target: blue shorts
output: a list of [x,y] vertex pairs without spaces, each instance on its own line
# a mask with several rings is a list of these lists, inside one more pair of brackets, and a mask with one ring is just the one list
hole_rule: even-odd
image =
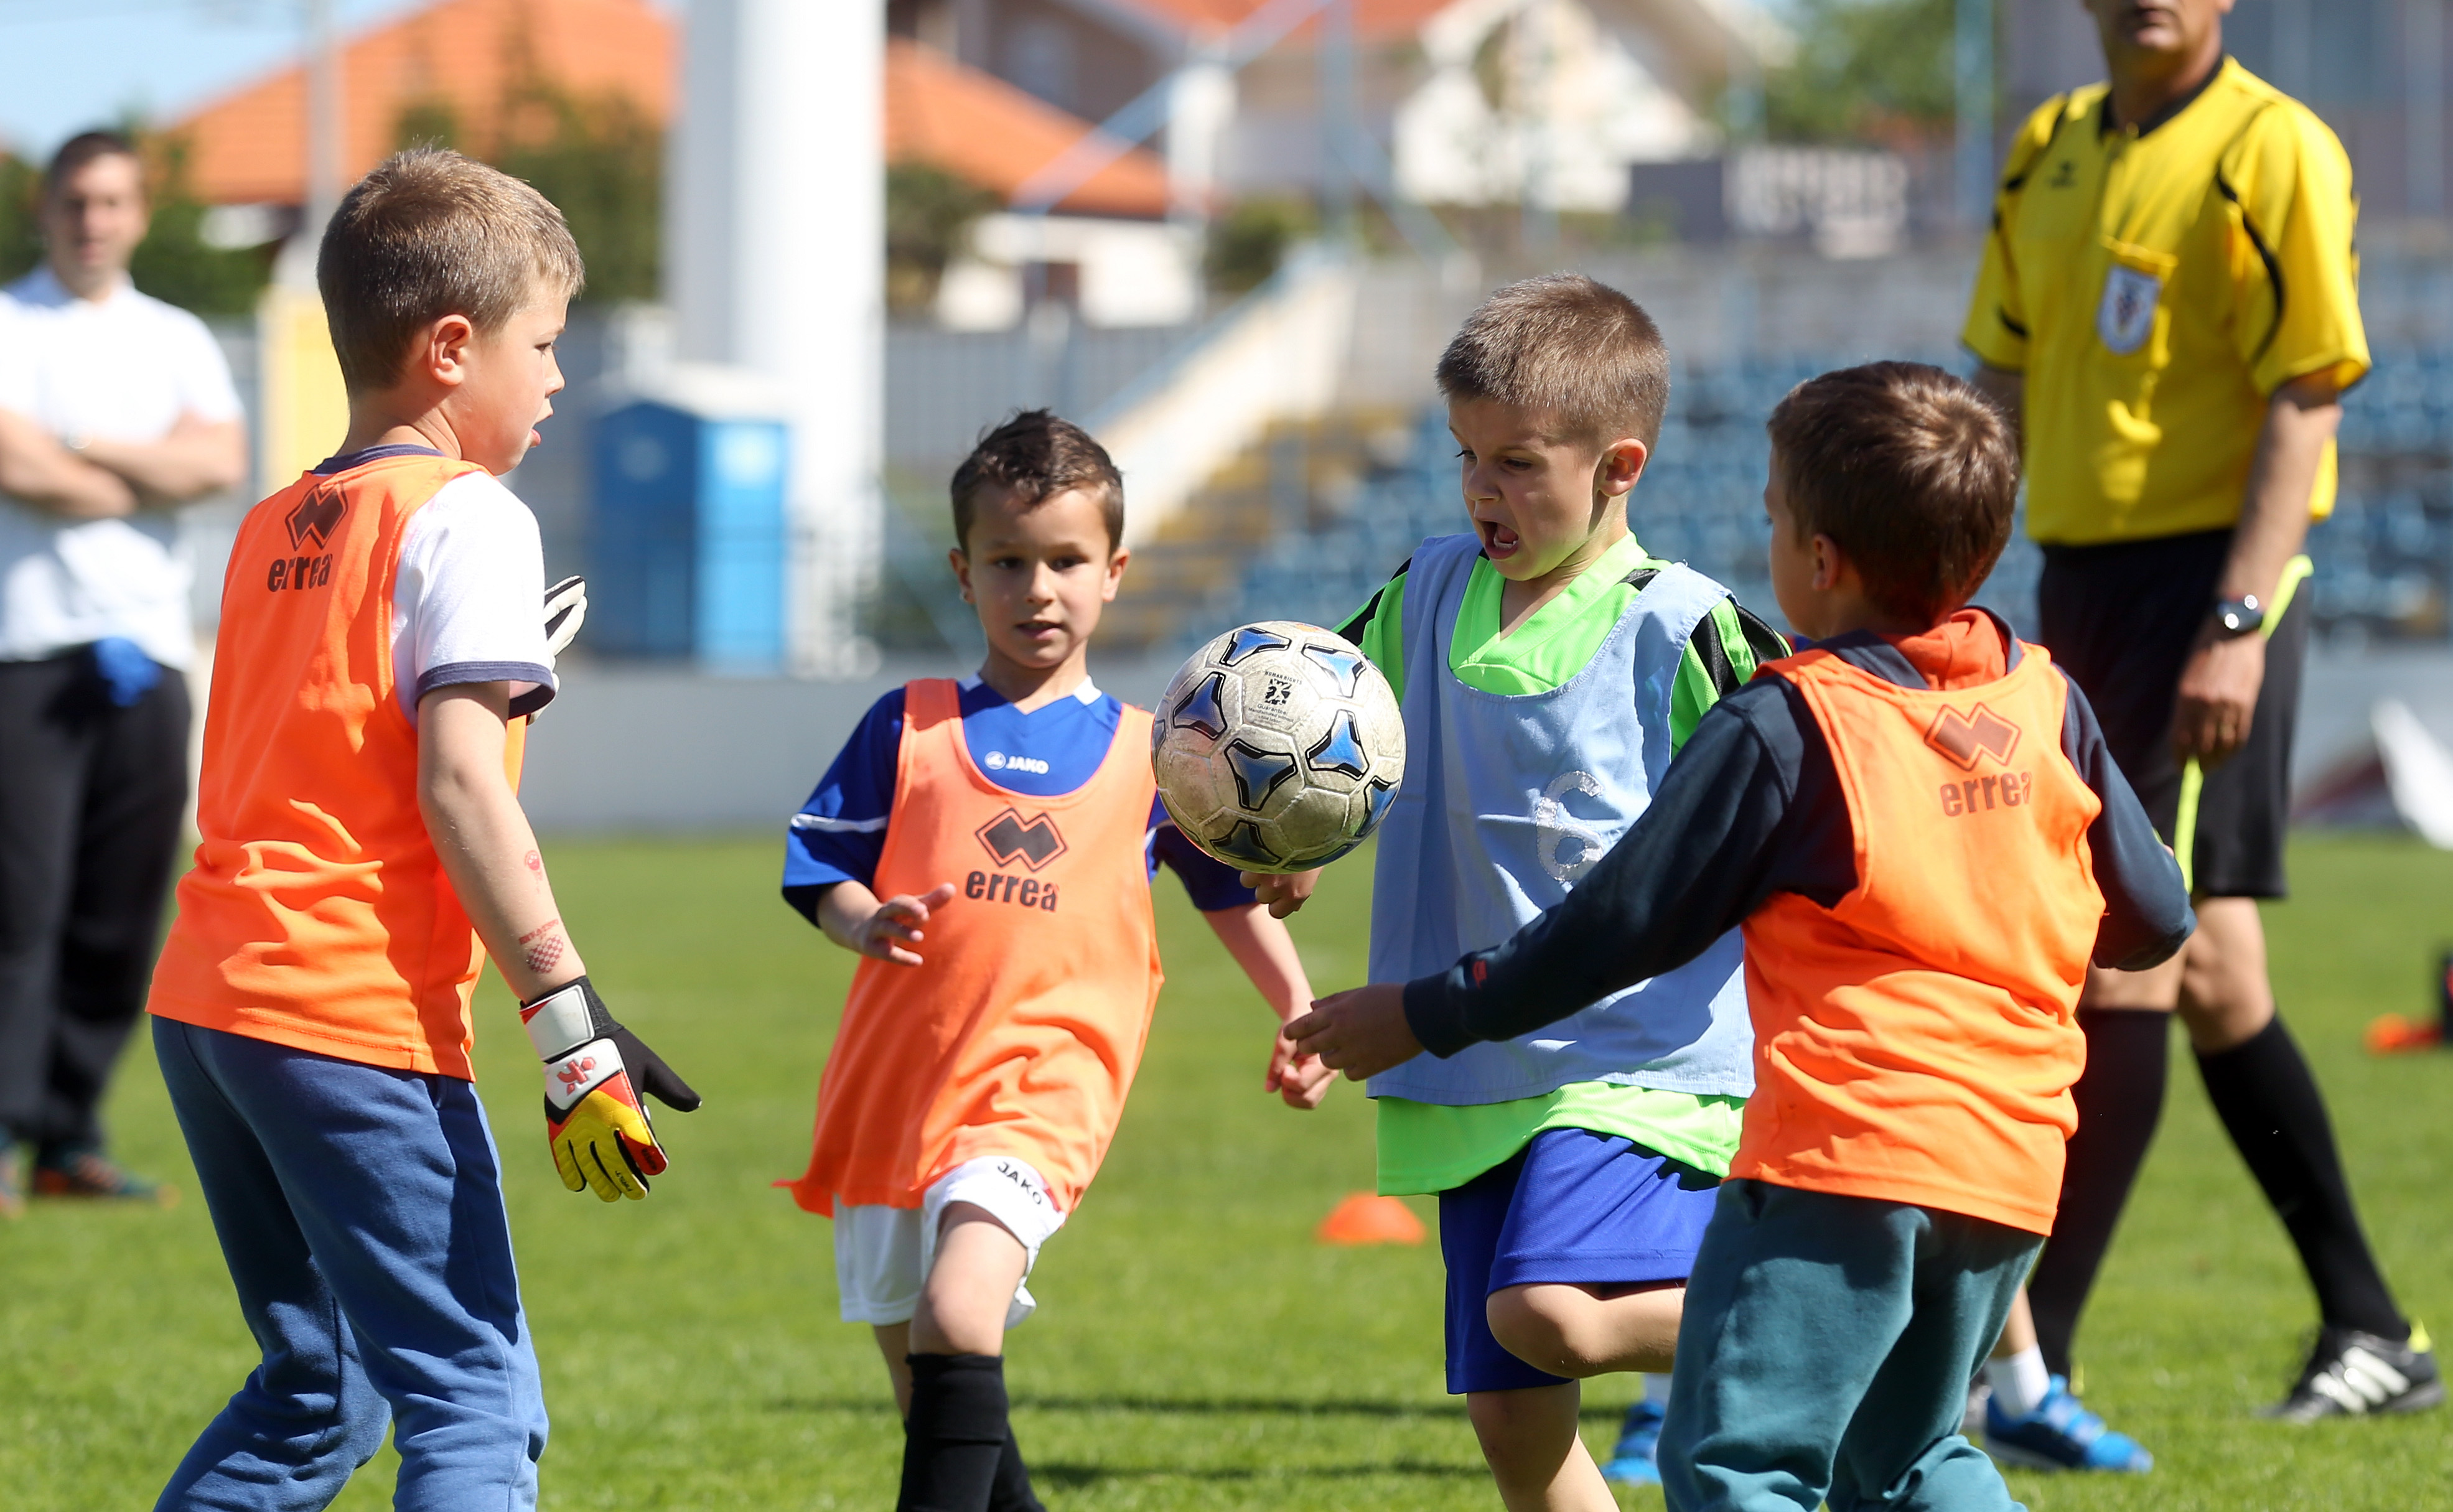
[[1623,1138],[1573,1127],[1544,1130],[1512,1159],[1439,1196],[1441,1242],[1446,1271],[1446,1387],[1450,1394],[1535,1388],[1564,1383],[1566,1379],[1536,1368],[1506,1350],[1489,1331],[1486,1300],[1500,1289],[1534,1283],[1626,1285],[1685,1280],[1712,1212],[1720,1180]]

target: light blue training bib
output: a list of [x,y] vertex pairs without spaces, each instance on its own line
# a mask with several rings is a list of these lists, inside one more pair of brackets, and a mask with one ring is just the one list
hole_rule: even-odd
[[[1642,815],[1672,759],[1667,711],[1684,650],[1692,633],[1727,591],[1682,564],[1665,567],[1638,594],[1585,667],[1555,690],[1503,696],[1466,686],[1450,668],[1453,629],[1480,544],[1474,535],[1427,540],[1411,559],[1403,601],[1408,770],[1378,835],[1369,979],[1395,984],[1449,968],[1466,951],[1495,946],[1563,898]],[[1475,1044],[1445,1061],[1424,1053],[1369,1082],[1368,1093],[1452,1106],[1504,1102],[1598,1081],[1712,1096],[1752,1092],[1752,1043],[1742,976],[1742,941],[1733,930],[1695,960],[1515,1041]]]

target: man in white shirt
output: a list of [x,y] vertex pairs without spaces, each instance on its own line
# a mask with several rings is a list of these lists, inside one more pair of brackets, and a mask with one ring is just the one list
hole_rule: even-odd
[[[150,222],[143,166],[126,138],[90,131],[62,146],[44,180],[45,265],[0,293],[0,1218],[17,1214],[27,1190],[64,1196],[155,1198],[159,1190],[108,1160],[96,1110],[113,1064],[144,1001],[186,800],[189,706],[182,674],[193,655],[188,572],[173,551],[178,507],[241,483],[247,467],[239,403],[220,351],[200,320],[134,289],[126,269]],[[32,1147],[30,1183],[19,1144]]]

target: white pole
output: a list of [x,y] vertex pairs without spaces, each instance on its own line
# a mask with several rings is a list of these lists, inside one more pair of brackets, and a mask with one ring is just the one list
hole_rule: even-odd
[[1994,0],[1957,0],[1954,43],[1954,75],[1956,113],[1956,194],[1959,218],[1969,226],[1986,225],[1992,207],[1994,162]]
[[344,192],[344,132],[342,59],[333,0],[308,0],[308,21],[309,49],[308,134],[308,196],[306,225],[319,234]]
[[767,377],[788,398],[793,448],[787,504],[794,533],[788,633],[793,668],[806,675],[850,676],[873,664],[874,648],[858,633],[857,608],[875,585],[881,545],[884,331],[883,0],[694,0],[688,12],[681,118],[669,145],[665,277],[682,358],[737,366]]

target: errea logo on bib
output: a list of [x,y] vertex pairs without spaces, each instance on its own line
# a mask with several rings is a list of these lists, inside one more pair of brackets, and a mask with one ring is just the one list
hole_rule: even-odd
[[2105,348],[2117,355],[2136,353],[2152,332],[2163,280],[2156,275],[2123,264],[2115,264],[2108,271],[2098,313],[2098,333]]

